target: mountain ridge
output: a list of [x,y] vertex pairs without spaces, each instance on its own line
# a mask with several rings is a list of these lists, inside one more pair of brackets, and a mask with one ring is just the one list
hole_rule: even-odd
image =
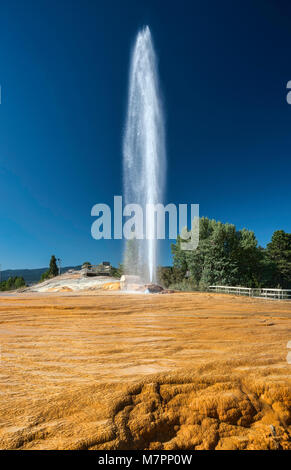
[[[31,283],[39,281],[41,276],[44,272],[48,270],[48,266],[44,268],[22,269],[10,269],[1,271],[1,281],[5,281],[6,280],[10,277],[23,277],[26,282],[27,283]],[[61,273],[63,273],[70,269],[80,269],[82,265],[77,265],[79,266],[71,266],[61,267]]]

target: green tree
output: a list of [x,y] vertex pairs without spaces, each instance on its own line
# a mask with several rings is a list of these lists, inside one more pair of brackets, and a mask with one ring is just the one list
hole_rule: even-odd
[[56,257],[53,255],[52,254],[50,261],[49,270],[49,274],[52,278],[53,277],[57,276],[59,272],[56,260]]
[[234,225],[213,220],[206,218],[201,218],[199,222],[199,244],[197,249],[192,251],[187,251],[181,250],[181,240],[179,235],[175,245],[172,245],[173,265],[179,269],[184,274],[190,272],[190,280],[197,286],[204,288],[212,284],[217,285],[244,285],[252,287],[259,286],[263,264],[260,264],[263,256],[257,245],[257,241],[253,232],[246,230],[237,231]]
[[17,277],[11,277],[6,280],[7,281],[2,281],[0,284],[0,291],[4,291],[17,289],[26,285],[23,277],[19,277],[15,276]]
[[185,278],[184,272],[179,269],[179,268],[175,266],[171,267],[165,267],[160,266],[158,269],[157,276],[159,284],[166,288],[171,287],[171,286],[180,284]]
[[[228,224],[224,224],[215,221],[211,225],[211,230],[207,230],[208,238],[201,241],[202,269],[201,276],[198,284],[202,287],[207,287],[208,285],[215,284],[227,285],[236,283],[238,279],[238,262],[236,254],[237,252],[238,242],[236,232],[234,225]],[[193,262],[191,265],[193,271]],[[198,254],[197,252],[196,259]]]
[[173,264],[176,269],[180,270],[183,275],[185,275],[187,271],[188,266],[187,259],[187,251],[181,249],[181,243],[182,241],[180,236],[178,235],[177,239],[176,244],[172,244],[171,247],[173,258]]
[[21,288],[22,287],[26,285],[25,282],[24,278],[22,277],[16,277],[14,283],[15,289]]
[[276,270],[274,274],[273,283],[283,288],[291,288],[291,234],[287,233],[283,230],[274,231],[271,241],[267,246],[267,255],[270,261],[276,264]]
[[259,247],[260,256],[259,267],[259,271],[260,287],[275,287],[279,284],[277,282],[276,284],[277,268],[276,263],[269,258],[267,250],[261,247]]
[[59,272],[58,267],[56,261],[56,257],[53,255],[52,255],[50,260],[49,269],[41,275],[40,282],[44,281],[53,277],[57,276]]
[[239,283],[244,286],[249,287],[260,287],[261,273],[261,267],[260,263],[262,259],[262,254],[258,246],[257,240],[253,231],[250,231],[245,228],[238,232],[239,244],[238,254],[239,278]]
[[90,268],[92,266],[90,262],[87,261],[82,264],[82,268]]

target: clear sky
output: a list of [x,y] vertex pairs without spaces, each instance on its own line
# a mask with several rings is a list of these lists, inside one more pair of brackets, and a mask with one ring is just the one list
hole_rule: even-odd
[[[121,241],[97,241],[91,238],[91,208],[96,203],[113,204],[113,196],[122,194],[122,140],[126,110],[128,71],[130,52],[138,29],[145,24],[150,25],[159,61],[159,69],[166,119],[168,169],[166,202],[200,204],[200,214],[254,230],[261,245],[268,243],[274,230],[291,231],[291,200],[290,183],[291,161],[291,106],[286,103],[286,84],[291,78],[291,5],[289,0],[188,0],[57,0],[12,0],[1,3],[0,28],[0,81],[2,89],[0,112],[0,259],[2,269],[46,267],[51,254],[61,257],[64,265],[78,264],[89,259],[93,264],[107,259],[116,265],[121,261]],[[171,260],[168,242],[163,242],[160,263],[169,264]]]

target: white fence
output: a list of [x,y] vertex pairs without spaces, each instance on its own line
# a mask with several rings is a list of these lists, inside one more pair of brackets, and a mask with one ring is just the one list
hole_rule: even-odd
[[225,293],[250,296],[251,297],[259,297],[271,299],[275,299],[286,300],[291,299],[291,289],[286,289],[264,288],[259,289],[257,288],[251,288],[236,286],[209,286],[209,290],[215,292]]

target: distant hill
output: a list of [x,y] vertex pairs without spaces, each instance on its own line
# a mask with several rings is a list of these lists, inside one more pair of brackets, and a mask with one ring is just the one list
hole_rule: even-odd
[[[46,271],[47,271],[48,267],[44,268],[30,269],[21,269],[5,270],[1,272],[1,280],[4,281],[8,279],[9,277],[13,277],[17,276],[19,277],[23,277],[27,284],[30,284],[39,281],[42,274]],[[82,267],[80,266],[68,266],[66,267],[62,267],[61,269],[61,273],[63,273],[70,269],[79,269]]]

